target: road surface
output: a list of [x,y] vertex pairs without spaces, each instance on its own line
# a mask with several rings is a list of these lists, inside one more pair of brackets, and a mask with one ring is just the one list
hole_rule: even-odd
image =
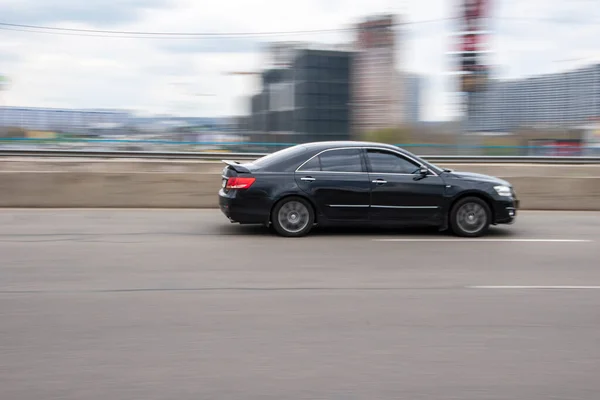
[[217,211],[145,210],[0,210],[0,398],[8,400],[53,399],[69,400],[328,399],[436,399],[501,400],[598,399],[600,393],[600,213],[522,212],[516,225],[494,229],[486,239],[464,240],[430,231],[410,230],[319,230],[305,239],[279,239],[260,227],[233,226]]

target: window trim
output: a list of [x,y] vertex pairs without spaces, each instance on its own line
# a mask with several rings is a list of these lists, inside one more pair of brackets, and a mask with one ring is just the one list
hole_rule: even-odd
[[[365,150],[365,155],[367,166],[368,172],[372,174],[389,175],[412,176],[416,173],[402,173],[384,172],[380,172],[372,170],[372,165],[369,158],[369,150],[379,151],[390,154],[395,155],[416,165],[418,170],[425,165],[422,164],[411,158],[405,156],[397,152],[391,151],[387,149],[378,149],[370,148]],[[433,173],[429,167],[427,167],[429,172]]]
[[[297,167],[294,173],[330,173],[353,174],[372,174],[376,172],[368,172],[370,165],[367,165],[368,161],[366,154],[368,150],[381,150],[396,154],[401,157],[409,159],[418,165],[420,167],[427,167],[429,173],[436,177],[440,175],[426,164],[420,162],[416,159],[400,151],[396,151],[392,149],[374,146],[350,146],[348,147],[339,147],[322,150],[305,161]],[[323,152],[338,150],[344,150],[347,149],[356,149],[361,150],[361,160],[363,168],[367,168],[365,172],[355,172],[333,171],[311,171],[309,170],[303,171],[299,170],[306,164],[314,158],[321,155]],[[414,174],[384,173],[380,173],[378,174],[413,176]]]
[[[320,155],[320,153],[311,157],[307,160],[302,163],[296,170],[295,172],[323,172],[322,169],[321,162],[320,158],[317,158]],[[300,170],[302,167],[310,162],[316,158],[316,160],[317,159],[317,163],[320,169],[320,170],[317,171],[313,170]]]

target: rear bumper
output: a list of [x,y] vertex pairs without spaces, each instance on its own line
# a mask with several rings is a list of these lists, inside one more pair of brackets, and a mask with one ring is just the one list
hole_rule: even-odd
[[222,189],[219,193],[219,206],[222,213],[232,222],[244,224],[263,224],[268,222],[270,217],[270,202],[265,198],[246,194],[242,195],[240,192],[232,191],[225,193]]

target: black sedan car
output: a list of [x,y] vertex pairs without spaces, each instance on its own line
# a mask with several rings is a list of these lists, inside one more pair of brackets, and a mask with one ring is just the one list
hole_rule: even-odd
[[222,187],[219,193],[220,209],[231,221],[243,224],[264,224],[271,227],[281,236],[296,237],[305,235],[316,225],[364,224],[387,225],[421,225],[436,226],[443,230],[449,229],[458,236],[475,237],[485,235],[490,225],[514,223],[519,203],[509,182],[491,176],[453,171],[437,167],[410,153],[395,146],[378,143],[354,142],[318,142],[299,145],[281,150],[249,163],[241,163],[223,160],[227,164],[222,175]]

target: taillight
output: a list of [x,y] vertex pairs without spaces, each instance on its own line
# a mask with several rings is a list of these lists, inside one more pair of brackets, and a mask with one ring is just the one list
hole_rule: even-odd
[[228,179],[226,187],[227,190],[236,189],[241,190],[250,188],[253,183],[257,180],[253,177],[232,177]]

